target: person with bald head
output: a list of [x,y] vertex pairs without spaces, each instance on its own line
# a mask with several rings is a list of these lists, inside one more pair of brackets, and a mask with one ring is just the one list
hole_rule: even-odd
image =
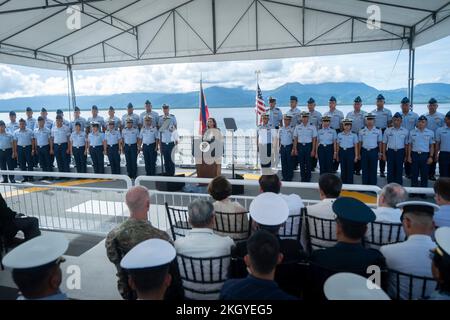
[[[124,299],[133,300],[137,298],[136,292],[129,287],[127,273],[121,268],[120,263],[125,254],[138,244],[149,239],[160,239],[172,242],[167,233],[155,227],[150,223],[148,215],[150,207],[150,196],[147,188],[140,186],[136,186],[129,189],[125,197],[125,202],[128,208],[130,217],[122,223],[109,232],[106,238],[105,243],[108,259],[117,267],[118,285],[119,292]],[[177,265],[178,264],[172,263],[169,271],[172,277],[172,283],[165,295],[166,299],[182,299],[184,295]]]

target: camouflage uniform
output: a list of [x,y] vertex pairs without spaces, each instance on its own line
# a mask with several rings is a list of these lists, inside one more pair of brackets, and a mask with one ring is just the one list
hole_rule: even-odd
[[[118,287],[119,292],[124,299],[133,300],[137,298],[135,292],[128,286],[128,274],[122,270],[120,266],[120,261],[125,254],[137,244],[148,239],[157,238],[172,242],[167,233],[152,226],[149,221],[139,220],[130,218],[109,232],[106,238],[105,243],[108,258],[117,267]],[[166,299],[183,299],[183,291],[176,260],[174,260],[169,271],[173,278],[171,286],[166,293]]]

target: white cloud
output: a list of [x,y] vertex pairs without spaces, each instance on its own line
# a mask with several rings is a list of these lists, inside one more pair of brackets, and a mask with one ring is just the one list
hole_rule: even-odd
[[[287,82],[299,82],[307,84],[325,82],[354,81],[364,82],[379,89],[393,89],[407,86],[408,52],[402,51],[395,66],[398,52],[388,52],[320,57],[249,61],[181,64],[146,66],[80,71],[75,71],[75,89],[77,95],[103,95],[132,92],[184,92],[197,90],[201,72],[205,87],[216,85],[227,87],[242,86],[249,89],[255,89],[255,70],[261,70],[260,82],[263,90],[273,89]],[[0,99],[39,95],[67,95],[67,84],[66,73],[5,65],[0,65]],[[416,83],[437,82],[450,82],[450,68],[447,56],[443,51],[450,47],[450,37],[416,50]]]

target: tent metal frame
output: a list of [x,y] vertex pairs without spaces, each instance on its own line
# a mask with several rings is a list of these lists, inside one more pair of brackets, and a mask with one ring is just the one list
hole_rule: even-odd
[[[450,18],[449,1],[435,11],[427,9],[380,1],[364,0],[355,0],[364,3],[426,13],[425,17],[412,25],[405,25],[390,21],[381,21],[384,25],[402,28],[401,34],[397,34],[381,27],[386,34],[386,38],[371,40],[360,40],[354,39],[355,22],[366,23],[366,17],[345,14],[316,8],[308,7],[305,0],[298,4],[286,3],[274,0],[252,0],[239,18],[233,25],[223,40],[218,43],[216,31],[216,17],[217,13],[216,0],[210,0],[212,9],[210,13],[212,22],[212,44],[208,43],[201,35],[178,10],[197,0],[188,0],[176,6],[154,16],[138,24],[134,25],[115,15],[143,0],[135,0],[109,13],[95,6],[95,2],[101,2],[106,0],[82,0],[78,1],[46,0],[41,0],[42,5],[6,10],[1,8],[11,0],[0,1],[0,18],[2,14],[22,12],[33,10],[47,10],[52,11],[49,15],[27,26],[0,40],[0,54],[8,55],[26,59],[32,59],[55,64],[65,65],[69,75],[72,105],[76,106],[76,100],[73,79],[72,67],[96,64],[100,67],[106,63],[111,63],[158,60],[172,58],[193,57],[274,50],[333,45],[353,44],[369,42],[398,40],[409,44],[408,85],[408,95],[412,104],[414,89],[414,71],[415,57],[414,40],[417,35]],[[78,29],[44,43],[37,48],[28,48],[8,43],[10,39],[64,12],[71,5],[80,5],[82,14],[94,20]],[[106,24],[117,29],[118,33],[67,55],[63,55],[43,50],[49,46],[65,39],[75,33],[98,23]],[[258,10],[264,10],[272,17],[297,44],[288,46],[281,46],[266,48],[260,46],[260,38],[258,15]],[[255,11],[255,47],[247,50],[235,50],[227,51],[221,50],[225,42],[235,30],[241,21],[253,7]],[[307,10],[339,16],[345,19],[309,41],[305,40],[305,18]],[[206,53],[184,55],[177,52],[177,42],[176,19],[180,19],[202,42],[205,46]],[[268,4],[275,6],[286,6],[302,10],[301,20],[302,28],[301,38],[294,35],[289,29],[269,8]],[[149,48],[163,28],[168,23],[172,23],[174,45],[174,49],[171,55],[150,57]],[[351,23],[349,41],[318,43],[315,42],[346,23]],[[140,47],[139,40],[139,27],[160,18],[163,20],[156,32],[146,45]],[[77,55],[97,46],[101,46],[103,54],[101,61],[78,63],[74,60]],[[121,48],[107,42],[126,33],[132,35],[135,42],[134,48]],[[105,53],[106,48],[111,48],[129,57],[115,61],[108,58]],[[100,16],[95,15],[86,11],[87,7],[98,12]],[[438,14],[449,11],[438,19]]]

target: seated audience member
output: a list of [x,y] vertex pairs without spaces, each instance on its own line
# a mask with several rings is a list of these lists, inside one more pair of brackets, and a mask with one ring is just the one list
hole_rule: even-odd
[[248,254],[245,255],[244,260],[250,274],[245,279],[235,279],[227,280],[221,289],[220,300],[292,300],[296,298],[282,291],[274,280],[276,267],[283,259],[283,255],[280,251],[280,246],[279,242],[275,236],[265,230],[258,230],[249,238],[246,244]]
[[5,246],[7,247],[22,242],[22,240],[15,237],[18,231],[23,231],[25,240],[28,240],[40,235],[39,224],[39,220],[34,217],[29,217],[23,214],[18,213],[9,208],[6,202],[0,193],[0,234],[5,240]]
[[372,274],[367,272],[369,266],[377,266],[381,269],[385,269],[385,260],[379,251],[372,249],[367,249],[363,247],[362,240],[367,230],[367,224],[375,220],[375,216],[372,210],[362,202],[356,199],[348,197],[340,197],[333,202],[332,208],[336,216],[336,232],[337,242],[333,247],[317,250],[312,252],[310,259],[316,271],[312,284],[321,291],[323,287],[323,281],[331,274],[338,272],[349,272],[368,277]]
[[335,214],[332,208],[333,203],[340,195],[342,188],[342,182],[339,176],[329,173],[325,173],[320,176],[318,182],[319,186],[319,190],[320,202],[316,204],[307,207],[308,215],[316,216],[317,217],[327,219],[333,219]]
[[18,297],[18,300],[63,300],[67,299],[66,295],[60,291],[60,287],[62,280],[62,272],[59,264],[65,261],[62,256],[66,251],[68,247],[68,241],[62,234],[49,233],[34,238],[15,248],[6,255],[2,261],[4,266],[12,269],[12,277],[19,290],[22,295]]
[[[320,175],[318,183],[319,185],[319,195],[321,201],[313,205],[307,206],[307,215],[323,219],[332,220],[334,219],[335,214],[332,208],[333,203],[340,195],[342,188],[342,181],[340,177],[331,173],[325,173]],[[311,248],[314,250],[320,248],[332,247],[336,242],[334,238],[336,231],[335,222],[326,222],[323,223],[324,228],[326,228],[326,232],[322,230],[322,223],[317,223],[316,227],[311,218],[309,221],[309,228],[308,232],[312,235],[325,236],[324,238],[329,238],[329,241],[314,239],[311,240]],[[307,242],[306,236],[307,236],[306,224],[304,224],[302,235],[303,235],[303,245]],[[331,235],[328,231],[330,229],[330,223],[331,223]]]
[[378,207],[373,210],[376,216],[376,222],[394,224],[390,226],[384,225],[381,226],[376,224],[370,225],[365,238],[369,240],[369,242],[377,243],[376,249],[382,244],[388,244],[403,241],[405,237],[403,229],[401,225],[400,216],[401,218],[401,210],[396,207],[397,204],[406,201],[408,196],[407,192],[404,187],[396,183],[391,183],[384,186],[378,198]]
[[[132,300],[136,299],[136,292],[129,287],[127,274],[121,269],[120,262],[124,255],[135,246],[145,240],[156,238],[171,241],[167,233],[158,229],[153,226],[148,219],[148,213],[150,206],[150,199],[147,188],[140,186],[130,188],[125,197],[125,201],[130,213],[130,218],[109,232],[106,238],[105,243],[108,258],[117,267],[118,285],[119,292],[124,299]],[[172,275],[172,283],[166,293],[166,299],[179,300],[183,298],[183,292],[181,280],[176,262],[172,262],[169,273]]]
[[167,289],[170,285],[172,279],[169,273],[169,269],[171,262],[175,259],[176,253],[174,247],[167,241],[159,239],[149,239],[138,244],[129,251],[122,259],[120,264],[123,270],[127,272],[129,276],[128,281],[130,288],[136,291],[138,300],[163,300]]
[[[288,217],[289,211],[286,203],[280,195],[270,192],[260,193],[250,204],[250,214],[252,221],[251,227],[253,232],[260,230],[264,230],[272,234],[278,239],[280,247],[280,251],[283,255],[284,259],[279,267],[281,271],[276,273],[275,280],[284,291],[297,295],[300,289],[297,283],[301,282],[303,275],[298,273],[298,268],[292,267],[298,264],[297,263],[306,260],[306,255],[298,241],[293,239],[280,239],[279,234],[279,229],[285,222]],[[232,250],[232,260],[230,268],[230,278],[242,278],[249,274],[243,259],[247,254],[247,241],[236,243],[236,246]]]
[[[175,242],[175,248],[178,254],[195,258],[212,258],[230,255],[231,248],[234,244],[233,240],[227,236],[220,236],[214,233],[213,229],[214,221],[214,207],[209,201],[197,199],[190,203],[188,207],[189,221],[192,228],[185,237],[179,237]],[[221,275],[226,275],[229,265],[229,259],[225,261],[214,261],[212,267],[209,261],[205,263],[204,269],[207,270],[213,269],[214,273],[213,277],[217,278]],[[185,281],[184,286],[199,291],[213,291],[219,289],[222,284],[203,284],[201,285]],[[218,295],[197,294],[186,289],[185,296],[191,299],[217,299]],[[198,275],[198,279],[202,278],[202,272],[206,273],[206,277],[210,276],[209,272],[203,271],[198,265],[192,267],[188,266],[189,272],[193,268]],[[184,269],[179,265],[180,272],[183,276]]]
[[231,247],[235,244],[230,237],[219,236],[213,232],[214,218],[214,207],[209,201],[197,199],[190,203],[188,207],[189,221],[192,228],[187,234],[186,237],[179,237],[175,242],[175,248],[178,254],[200,258],[222,256],[230,254]]
[[[264,193],[267,192],[271,192],[280,195],[286,202],[288,206],[289,210],[289,216],[298,215],[301,213],[301,209],[305,207],[300,196],[296,194],[285,195],[280,193],[282,184],[277,174],[272,174],[270,175],[262,175],[259,179],[260,192]],[[295,218],[293,227],[291,227],[291,220],[285,222],[287,223],[283,227],[287,230],[298,230],[300,221]],[[288,236],[288,231],[284,233]]]
[[439,210],[435,213],[434,218],[435,226],[440,227],[446,226],[450,227],[450,178],[447,177],[445,178],[442,177],[437,180],[434,185],[435,199],[436,203],[440,206]]
[[[218,229],[223,230],[229,230],[230,233],[216,231],[217,234],[223,235],[227,235],[236,240],[244,239],[248,237],[248,227],[249,229],[248,217],[246,214],[240,215],[233,215],[237,213],[245,213],[248,211],[237,202],[230,199],[232,192],[232,187],[228,180],[223,176],[216,176],[210,183],[208,187],[208,192],[215,201],[213,205],[217,216]],[[236,231],[240,231],[242,229],[242,233],[236,233]]]
[[[383,246],[379,249],[386,259],[387,267],[393,270],[408,274],[425,277],[432,277],[431,268],[430,269],[431,262],[429,256],[430,250],[434,249],[436,246],[431,237],[434,231],[433,214],[439,208],[437,205],[421,201],[410,201],[401,203],[396,206],[402,210],[402,214],[401,219],[407,240],[403,242]],[[408,299],[408,293],[409,283],[406,281],[400,281],[400,299]],[[389,292],[393,294],[394,280],[391,276],[390,281],[390,287]]]
[[402,186],[396,183],[389,183],[383,187],[379,196],[378,203],[378,207],[373,210],[376,216],[376,221],[385,222],[400,223],[401,209],[396,207],[398,203],[404,202],[407,200],[408,196],[406,189]]
[[450,300],[450,227],[442,227],[437,230],[436,231],[435,235],[436,239],[437,247],[434,251],[432,263],[432,270],[433,276],[436,280],[438,284],[437,290],[433,293],[431,295],[429,299],[432,300]]
[[[252,224],[251,227],[253,232],[263,229],[271,233],[276,236],[280,243],[280,252],[283,254],[284,258],[283,262],[294,262],[302,260],[305,256],[301,246],[296,240],[288,239],[280,239],[278,234],[280,228],[285,222],[288,217],[289,211],[286,203],[280,195],[270,192],[265,192],[254,198],[250,205],[250,216],[252,220]],[[236,258],[243,258],[247,253],[247,242],[238,242],[232,250],[232,256]],[[245,276],[245,269],[243,274],[240,272],[233,277],[241,277]]]

